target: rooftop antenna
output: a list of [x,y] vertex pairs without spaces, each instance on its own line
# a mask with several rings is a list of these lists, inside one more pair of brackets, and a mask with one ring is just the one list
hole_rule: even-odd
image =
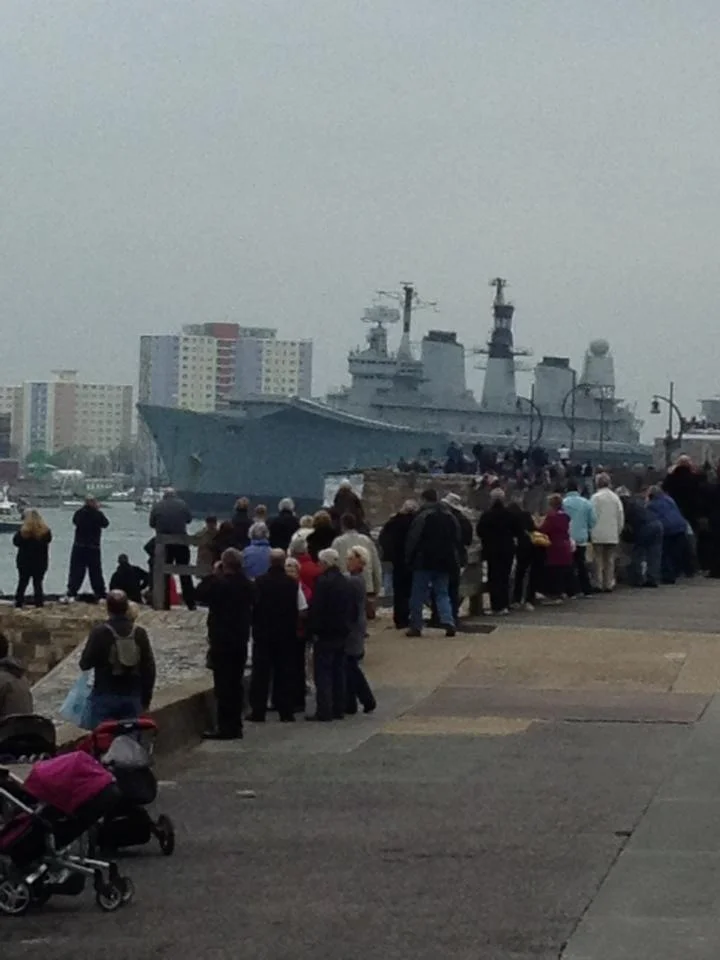
[[400,292],[378,291],[379,296],[390,298],[402,304],[402,335],[398,351],[398,358],[412,360],[411,343],[410,339],[412,315],[413,308],[417,309],[430,308],[437,312],[437,301],[421,301],[412,282],[402,281]]

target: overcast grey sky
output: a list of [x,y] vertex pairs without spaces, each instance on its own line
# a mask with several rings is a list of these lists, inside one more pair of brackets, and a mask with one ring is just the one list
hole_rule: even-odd
[[4,329],[0,376],[4,382],[46,376],[52,367],[76,365],[86,377],[135,383],[139,334],[171,331],[184,322],[225,319],[277,325],[282,334],[316,339],[316,389],[345,380],[345,353],[365,333],[357,321],[374,288],[414,279],[422,295],[440,301],[441,315],[418,314],[417,338],[429,325],[456,328],[467,345],[484,340],[490,323],[488,277],[507,276],[516,305],[516,339],[537,353],[569,354],[578,366],[588,339],[602,335],[612,341],[620,390],[645,415],[651,393],[676,378],[683,407],[720,389],[716,337],[720,282],[716,265],[720,206],[720,94],[717,72],[720,6],[713,0],[256,0],[4,0],[0,6],[0,192],[0,290]]

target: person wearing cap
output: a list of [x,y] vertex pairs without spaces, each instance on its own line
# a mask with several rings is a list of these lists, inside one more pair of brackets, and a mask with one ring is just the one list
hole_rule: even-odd
[[[464,512],[462,500],[458,494],[450,492],[441,501],[453,514],[459,523],[461,534],[461,540],[458,564],[449,575],[448,590],[454,619],[457,624],[460,604],[459,590],[461,573],[467,562],[467,551],[473,540],[473,529],[470,521]],[[434,595],[431,606],[433,622],[438,622],[436,605]]]

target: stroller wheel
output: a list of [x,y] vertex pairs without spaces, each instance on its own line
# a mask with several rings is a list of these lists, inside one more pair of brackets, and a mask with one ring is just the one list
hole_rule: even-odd
[[160,815],[155,825],[155,834],[159,842],[161,851],[166,856],[170,856],[174,852],[175,846],[175,831],[173,821],[166,815]]
[[30,889],[27,884],[23,883],[15,884],[10,879],[0,880],[0,913],[12,916],[20,916],[27,912],[33,900]]

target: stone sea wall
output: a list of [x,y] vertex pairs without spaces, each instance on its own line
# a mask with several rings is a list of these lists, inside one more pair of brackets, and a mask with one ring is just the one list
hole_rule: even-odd
[[19,611],[10,606],[0,606],[0,628],[9,641],[11,654],[25,665],[31,682],[35,683],[51,671],[86,639],[91,628],[103,619],[104,607],[79,603],[68,606],[49,604],[39,609],[30,606]]

